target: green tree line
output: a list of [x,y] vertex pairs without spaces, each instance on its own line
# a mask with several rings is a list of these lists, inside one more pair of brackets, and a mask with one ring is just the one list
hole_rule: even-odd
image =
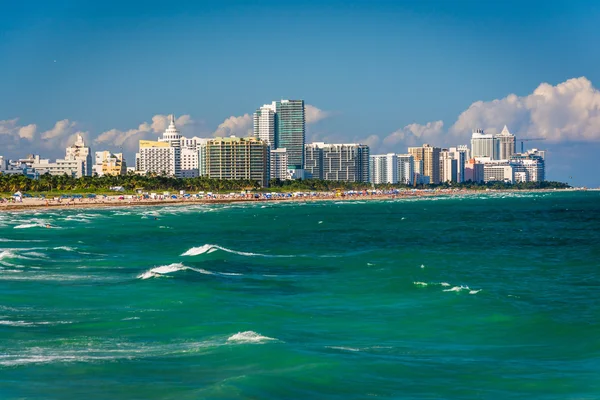
[[[174,191],[185,190],[189,192],[205,191],[222,192],[248,190],[277,191],[322,191],[380,189],[384,190],[397,189],[411,189],[415,187],[402,184],[384,184],[374,185],[362,182],[327,181],[314,179],[277,181],[271,179],[269,188],[261,188],[259,182],[248,180],[225,180],[202,177],[179,179],[165,176],[128,174],[121,176],[88,176],[76,178],[67,175],[57,176],[46,174],[35,180],[22,175],[8,174],[0,174],[0,193],[26,192],[70,192],[89,193],[110,191],[111,187],[120,186],[129,192],[139,189],[146,191]],[[538,189],[569,188],[567,183],[545,181],[510,184],[499,182],[479,183],[469,182],[461,183],[449,182],[436,185],[420,185],[415,188],[421,189],[447,189],[451,188],[477,190],[493,189],[502,190],[517,189],[521,190]]]

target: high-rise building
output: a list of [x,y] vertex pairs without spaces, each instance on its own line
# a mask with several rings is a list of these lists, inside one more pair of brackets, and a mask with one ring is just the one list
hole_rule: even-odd
[[169,125],[163,134],[162,138],[158,138],[158,142],[165,142],[169,144],[174,150],[174,177],[181,177],[181,142],[182,136],[175,126],[175,117],[171,114],[169,117]]
[[469,182],[478,183],[483,182],[484,178],[484,164],[478,162],[473,158],[468,160],[465,164],[465,174],[464,181]]
[[485,134],[481,128],[472,132],[471,145],[471,157],[488,157],[492,160],[498,159],[499,148],[498,145],[498,140],[491,134]]
[[288,179],[288,171],[287,150],[284,148],[278,148],[280,149],[270,150],[269,155],[269,163],[270,179],[284,180]]
[[82,135],[77,134],[75,143],[72,145],[66,148],[66,152],[65,161],[69,161],[78,160],[83,162],[83,176],[92,176],[92,160],[91,151],[90,147],[86,146]]
[[453,152],[451,152],[447,149],[440,150],[440,182],[458,182],[458,176],[457,172],[458,168],[458,162],[455,158]]
[[466,145],[460,145],[456,147],[450,147],[449,150],[451,157],[456,160],[457,168],[456,176],[457,182],[465,182],[465,164],[469,159],[470,153]]
[[398,182],[407,185],[414,185],[414,157],[410,154],[397,154],[398,166]]
[[145,173],[151,173],[159,175],[176,176],[175,147],[172,147],[168,141],[159,141],[139,140],[139,167],[138,171]]
[[521,182],[541,182],[545,180],[545,160],[541,154],[540,156],[540,151],[534,150],[536,151],[531,151],[525,154],[513,154],[510,160],[510,164],[513,168],[515,172],[515,179]]
[[275,134],[276,130],[275,122],[276,102],[271,103],[273,104],[266,104],[261,107],[255,112],[253,117],[254,127],[254,137],[255,137],[267,143],[271,149],[277,149],[278,147]]
[[498,159],[503,160],[508,160],[516,151],[516,139],[515,135],[511,134],[508,129],[506,124],[501,132],[501,133],[495,136],[498,143]]
[[94,171],[98,176],[109,175],[117,176],[118,175],[125,175],[127,170],[126,163],[122,153],[118,153],[114,154],[109,151],[96,151],[95,154],[95,158]]
[[304,100],[281,100],[276,102],[276,107],[275,122],[276,126],[275,137],[276,148],[285,148],[287,151],[288,165],[288,169],[304,169],[304,163],[305,127],[305,115]]
[[497,181],[509,183],[514,183],[515,179],[515,172],[513,166],[508,164],[506,161],[501,161],[499,162],[494,161],[483,164],[484,170],[484,182],[492,182]]
[[398,183],[398,159],[397,155],[393,153],[378,155],[371,155],[369,158],[369,182],[376,184],[381,184],[385,183],[394,184]]
[[[302,171],[305,165],[304,160],[305,153],[304,149],[305,139],[305,112],[303,100],[281,100],[264,105],[255,111],[253,118],[253,126],[254,137],[262,140],[267,143],[271,150],[282,149],[286,149],[287,155],[287,162],[288,176],[293,175],[302,175]],[[299,173],[293,173],[296,169]]]
[[268,147],[266,143],[256,138],[245,138],[230,137],[226,138],[216,138],[208,140],[203,146],[205,149],[203,162],[206,164],[206,177],[217,179],[228,179],[239,180],[244,179],[258,182],[262,186],[267,186],[269,173],[267,170],[267,153]]
[[[310,172],[313,178],[318,179],[337,181],[358,182],[367,182],[369,179],[369,146],[360,144],[326,144],[322,142],[316,142],[314,143],[305,145],[305,156],[310,166]],[[314,174],[318,171],[319,175]]]
[[201,176],[200,165],[201,154],[200,147],[210,139],[195,137],[191,138],[181,137],[180,142],[180,177],[185,178],[192,178]]
[[441,149],[439,147],[435,147],[425,144],[421,147],[408,147],[409,153],[413,156],[416,161],[423,161],[423,176],[429,177],[429,183],[434,184],[440,184],[440,161],[439,163]]

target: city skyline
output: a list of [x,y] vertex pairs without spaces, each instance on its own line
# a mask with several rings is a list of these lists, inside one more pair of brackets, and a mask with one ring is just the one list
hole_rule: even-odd
[[[136,7],[108,2],[94,8],[70,0],[51,5],[36,1],[36,7],[11,4],[0,18],[0,51],[11,56],[11,62],[0,65],[0,74],[12,77],[4,82],[5,95],[0,100],[0,147],[7,158],[20,158],[31,152],[58,158],[79,131],[93,149],[122,153],[131,164],[139,140],[153,140],[168,127],[167,114],[178,114],[177,125],[184,136],[250,136],[253,111],[274,99],[306,99],[306,142],[367,143],[374,154],[388,152],[405,153],[407,148],[425,143],[445,147],[469,143],[471,131],[477,129],[497,135],[505,124],[516,137],[543,137],[547,140],[527,146],[547,149],[549,158],[547,178],[577,185],[600,186],[600,178],[586,166],[586,161],[600,150],[600,118],[597,64],[598,55],[585,49],[599,36],[593,24],[600,11],[593,2],[551,3],[543,6],[504,4],[473,2],[338,2],[318,3],[310,1],[273,5],[232,2],[227,5],[200,2],[174,5],[151,3],[141,13]],[[260,37],[271,40],[264,49],[256,44]]]

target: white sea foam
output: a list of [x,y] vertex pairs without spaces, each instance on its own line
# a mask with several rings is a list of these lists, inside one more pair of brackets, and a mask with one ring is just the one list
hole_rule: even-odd
[[187,270],[194,271],[202,274],[209,275],[215,275],[215,273],[201,268],[194,268],[186,266],[181,263],[175,263],[167,265],[156,267],[149,270],[137,276],[140,279],[147,279],[166,275],[175,272]]
[[0,238],[0,242],[45,242],[48,240],[34,240],[36,239],[26,240],[14,239]]
[[478,289],[480,290],[471,290],[470,289],[469,294],[475,294],[479,293],[482,289]]
[[428,286],[428,284],[424,282],[421,282],[417,281],[412,283],[415,285],[420,286]]
[[197,247],[193,247],[186,251],[180,256],[195,256],[207,253],[208,254],[218,250],[224,251],[233,254],[252,257],[252,256],[265,257],[280,257],[284,258],[295,257],[290,255],[271,255],[255,253],[238,251],[217,245],[211,244],[207,244]]
[[70,324],[73,322],[71,321],[61,321],[51,322],[45,321],[37,322],[21,321],[23,320],[17,321],[0,320],[0,325],[8,326],[23,327],[31,327],[49,325],[53,325]]
[[355,352],[359,352],[361,350],[357,348],[356,348],[341,346],[326,346],[327,348],[339,350]]
[[77,249],[67,246],[57,246],[59,247],[54,247],[54,250],[63,250],[69,252],[75,252],[76,250]]
[[239,332],[231,336],[227,340],[227,342],[232,343],[262,343],[268,341],[276,341],[277,339],[272,338],[261,335],[253,331],[246,331],[244,332]]
[[14,225],[14,229],[24,229],[38,227],[45,227],[45,224],[35,223],[33,224],[23,224],[15,226]]
[[441,282],[440,285],[445,287],[449,287],[450,285],[449,283],[445,282]]
[[161,266],[153,268],[139,275],[138,274],[138,278],[143,279],[147,279],[167,274],[174,272],[188,269],[189,268],[180,263],[174,263],[169,265]]
[[465,290],[469,290],[471,289],[467,286],[466,286],[460,285],[462,286],[455,286],[449,289],[442,290],[445,292],[459,292]]

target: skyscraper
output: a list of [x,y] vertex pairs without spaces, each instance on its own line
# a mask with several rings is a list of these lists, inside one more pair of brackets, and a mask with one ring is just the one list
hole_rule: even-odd
[[288,169],[304,169],[304,163],[305,127],[305,117],[304,100],[282,100],[276,102],[275,127],[275,142],[276,148],[285,148],[287,151],[288,165]]
[[261,107],[255,112],[253,117],[254,127],[254,137],[255,137],[267,143],[273,150],[277,148],[275,133],[276,128],[275,125],[275,121],[276,103],[274,102],[271,104],[266,104]]
[[516,151],[516,139],[515,135],[511,134],[508,129],[506,124],[500,134],[496,135],[495,138],[498,142],[498,149],[499,147],[498,155],[499,160],[508,160]]
[[429,178],[429,183],[434,184],[440,184],[440,153],[441,149],[438,147],[433,147],[428,144],[425,144],[421,147],[409,147],[408,150],[410,154],[414,157],[415,161],[423,161],[423,175]]
[[371,155],[369,159],[370,162],[369,167],[369,175],[370,173],[369,182],[375,184],[381,184],[385,183],[394,184],[398,183],[398,159],[397,155],[393,153],[378,155]]
[[471,155],[473,158],[478,157],[488,157],[492,160],[498,159],[498,154],[499,150],[498,145],[498,140],[491,134],[485,134],[481,128],[472,132],[471,145],[472,153]]

